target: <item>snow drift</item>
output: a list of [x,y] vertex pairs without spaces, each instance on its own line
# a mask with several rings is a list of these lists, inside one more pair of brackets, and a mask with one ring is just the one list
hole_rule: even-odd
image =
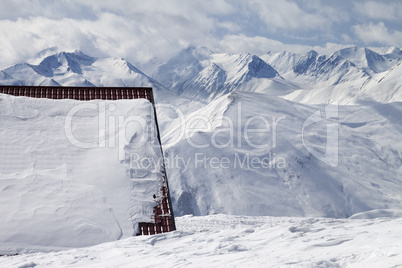
[[[160,172],[156,163],[160,162],[161,155],[156,133],[152,104],[145,99],[131,100],[82,102],[70,100],[52,100],[10,96],[0,94],[0,209],[2,217],[0,224],[0,250],[16,251],[16,247],[28,248],[49,247],[78,247],[92,245],[135,235],[138,221],[151,221],[153,214],[153,208],[156,204],[153,194],[158,195],[160,187]],[[147,165],[137,166],[131,159],[145,156],[153,161]]]

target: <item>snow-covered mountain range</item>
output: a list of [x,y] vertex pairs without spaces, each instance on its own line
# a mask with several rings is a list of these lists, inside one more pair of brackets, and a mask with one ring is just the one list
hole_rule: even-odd
[[[402,94],[402,51],[396,47],[378,53],[366,48],[353,47],[340,50],[330,55],[319,55],[315,50],[302,55],[287,52],[271,53],[260,56],[247,54],[215,53],[204,47],[191,46],[165,62],[155,59],[138,67],[121,58],[94,58],[79,51],[71,52],[62,52],[36,58],[35,63],[21,63],[0,71],[0,84],[15,85],[116,86],[150,86],[155,88],[157,101],[161,104],[169,104],[175,108],[158,108],[166,156],[175,156],[194,160],[195,153],[201,152],[207,157],[227,155],[233,163],[239,155],[244,157],[249,154],[260,157],[275,153],[286,159],[287,168],[274,168],[261,172],[255,169],[243,170],[230,169],[218,172],[207,169],[203,172],[204,179],[199,180],[199,169],[170,167],[173,201],[179,215],[189,213],[196,214],[225,213],[255,215],[316,215],[336,217],[346,217],[361,211],[379,208],[397,208],[402,197],[397,194],[400,189],[402,145],[397,142],[400,131],[400,121]],[[210,140],[219,136],[223,143],[230,140],[231,134],[220,129],[226,127],[221,118],[229,118],[237,132],[245,128],[245,122],[253,116],[276,117],[283,116],[287,119],[279,123],[286,131],[279,130],[276,147],[258,150],[244,143],[246,138],[243,134],[235,138],[243,141],[242,146],[227,146],[223,149],[194,149],[188,142],[188,137],[183,138],[178,135],[180,128],[190,128],[181,121],[199,115],[213,122],[205,131],[194,132],[191,137],[198,141]],[[326,103],[339,103],[339,112],[345,118],[338,117],[339,129],[339,165],[335,168],[320,165],[303,147],[301,136],[314,142],[318,140],[318,147],[325,146],[326,133],[315,129],[309,134],[301,133],[302,124],[314,110],[323,109]],[[279,194],[276,200],[282,200],[283,208],[262,193],[254,195],[261,188]],[[230,197],[231,202],[226,202],[218,196],[230,196],[228,191],[245,191],[237,196]],[[377,197],[373,197],[372,185],[386,185],[392,182],[387,188],[376,189]],[[258,138],[272,143],[270,135]],[[388,133],[378,132],[378,126],[388,129]],[[359,197],[355,193],[355,187],[359,188]],[[250,203],[260,208],[250,208]],[[261,122],[253,124],[260,128]],[[355,186],[347,188],[352,181]],[[363,200],[371,195],[370,201]],[[385,179],[384,184],[377,181]],[[247,180],[252,177],[253,183]]]
[[330,103],[336,101],[342,104],[354,104],[361,100],[383,102],[402,101],[400,86],[402,50],[394,47],[380,53],[375,52],[367,48],[354,47],[342,49],[330,55],[320,55],[313,50],[303,55],[286,52],[275,53],[271,52],[259,56],[246,53],[235,54],[227,53],[215,53],[204,47],[190,46],[166,62],[155,59],[149,62],[141,64],[137,67],[121,58],[94,58],[79,51],[58,53],[45,57],[37,64],[24,63],[15,65],[0,71],[0,84],[10,85],[119,86],[151,86],[168,89],[178,95],[194,100],[209,101],[233,91],[245,91],[265,93],[304,103]]
[[135,86],[139,84],[144,85],[151,85],[156,82],[146,75],[130,63],[120,58],[109,58],[99,59],[91,57],[79,51],[70,53],[63,52],[52,55],[45,58],[37,65],[25,63],[16,65],[2,70],[2,79],[1,84],[10,85],[32,85],[55,86],[95,86]]
[[[176,216],[222,214],[257,216],[326,217],[347,218],[353,215],[376,215],[377,210],[389,215],[399,215],[402,208],[402,120],[402,51],[396,47],[376,52],[367,48],[352,47],[340,50],[328,55],[321,55],[314,51],[303,54],[269,52],[263,55],[216,53],[206,48],[190,46],[165,62],[158,59],[135,65],[121,58],[94,58],[79,51],[44,53],[34,59],[0,70],[0,85],[84,86],[153,86],[157,104],[157,110],[173,206]],[[116,224],[129,233],[131,226],[122,222],[125,207],[118,205],[117,196],[107,199],[107,190],[96,192],[96,200],[102,200],[102,209],[112,208],[108,212],[111,218],[115,212]],[[0,97],[0,104],[8,105],[0,118],[11,125],[15,120],[22,129],[25,123],[8,111],[25,114],[23,105],[16,107],[14,97]],[[20,100],[29,104],[33,122],[39,113],[37,107],[28,100]],[[0,171],[3,182],[23,173]],[[10,221],[3,224],[10,229],[19,220],[10,216]],[[70,245],[61,239],[50,245],[61,247]],[[22,194],[15,203],[31,204]],[[60,163],[59,170],[69,170],[69,163]],[[39,241],[35,246],[47,246],[44,241]],[[64,121],[50,112],[49,117]],[[47,123],[46,112],[41,119]],[[6,185],[0,191],[12,189]],[[109,237],[98,243],[113,240]],[[26,221],[26,230],[32,229]]]

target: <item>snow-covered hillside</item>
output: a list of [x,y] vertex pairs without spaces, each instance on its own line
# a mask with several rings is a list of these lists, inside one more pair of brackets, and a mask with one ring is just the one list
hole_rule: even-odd
[[[215,100],[199,110],[173,120],[162,138],[166,157],[171,164],[168,168],[173,201],[177,215],[191,214],[198,215],[225,213],[240,215],[310,216],[347,217],[358,212],[383,208],[401,208],[402,196],[402,144],[399,138],[401,134],[402,104],[398,103],[352,106],[306,106],[257,93],[235,92]],[[318,160],[316,154],[323,156],[332,149],[328,146],[336,146],[336,159],[328,159],[328,163]],[[317,112],[324,112],[323,120],[309,126],[305,124],[311,115]],[[327,131],[330,124],[335,124],[334,133]],[[336,144],[331,144],[331,135],[336,135]],[[324,114],[332,108],[336,109],[334,114]]]

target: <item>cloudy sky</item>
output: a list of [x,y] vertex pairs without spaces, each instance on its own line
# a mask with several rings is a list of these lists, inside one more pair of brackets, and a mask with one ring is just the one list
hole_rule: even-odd
[[299,53],[314,49],[321,53],[327,53],[343,47],[353,45],[373,47],[386,46],[402,47],[402,1],[331,1],[309,0],[302,1],[285,0],[281,1],[259,0],[187,0],[113,0],[0,0],[0,67],[23,61],[33,56],[41,50],[51,47],[56,47],[60,50],[81,50],[85,53],[98,57],[107,56],[126,58],[134,63],[146,61],[153,57],[165,59],[191,44],[198,46],[206,46],[217,52],[250,52],[258,55],[271,51],[287,50]]

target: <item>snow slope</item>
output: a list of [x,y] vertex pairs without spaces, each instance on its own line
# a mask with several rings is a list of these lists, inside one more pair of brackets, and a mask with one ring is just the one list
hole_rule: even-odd
[[[201,215],[220,213],[242,215],[346,217],[359,212],[376,209],[401,209],[402,173],[402,145],[400,141],[402,110],[401,103],[352,106],[307,106],[256,93],[236,92],[217,99],[197,111],[175,118],[164,131],[162,137],[170,181],[171,192],[176,215],[194,214]],[[323,120],[309,126],[304,125],[317,112],[332,108],[336,109],[335,114],[323,114]],[[319,159],[327,150],[331,150],[331,145],[337,148],[337,159]],[[332,124],[332,131],[336,131],[335,142],[329,140],[334,133],[328,132],[327,127]]]
[[145,156],[157,163],[161,157],[159,145],[156,135],[152,104],[146,100],[95,101],[83,102],[68,100],[51,100],[9,96],[0,94],[0,213],[2,217],[0,224],[0,253],[7,251],[17,252],[22,248],[39,248],[48,247],[55,248],[88,246],[135,235],[138,221],[150,221],[153,215],[153,208],[156,203],[152,196],[159,193],[161,176],[159,166],[153,165],[138,166],[133,159]]
[[352,80],[341,84],[321,87],[312,89],[306,89],[296,90],[282,98],[302,103],[314,104],[338,102],[345,105],[356,104],[363,102],[376,102],[383,103],[398,102],[402,101],[402,94],[401,63],[399,62],[390,69],[380,73],[376,73],[369,76],[362,76],[361,78]]
[[333,54],[338,55],[347,60],[354,63],[355,65],[368,71],[369,72],[374,72],[376,73],[385,71],[389,69],[395,65],[401,57],[398,57],[397,54],[393,50],[388,53],[384,55],[381,55],[367,48],[355,47],[349,47],[351,48],[346,48],[338,51]]
[[381,218],[370,220],[350,220],[342,219],[254,217],[219,215],[199,217],[188,216],[177,218],[178,231],[152,236],[135,237],[86,248],[73,249],[66,251],[43,253],[25,254],[17,256],[0,257],[0,266],[5,267],[152,267],[158,266],[169,267],[243,267],[247,266],[256,267],[392,267],[398,267],[402,262],[402,235],[400,231],[401,219]]

